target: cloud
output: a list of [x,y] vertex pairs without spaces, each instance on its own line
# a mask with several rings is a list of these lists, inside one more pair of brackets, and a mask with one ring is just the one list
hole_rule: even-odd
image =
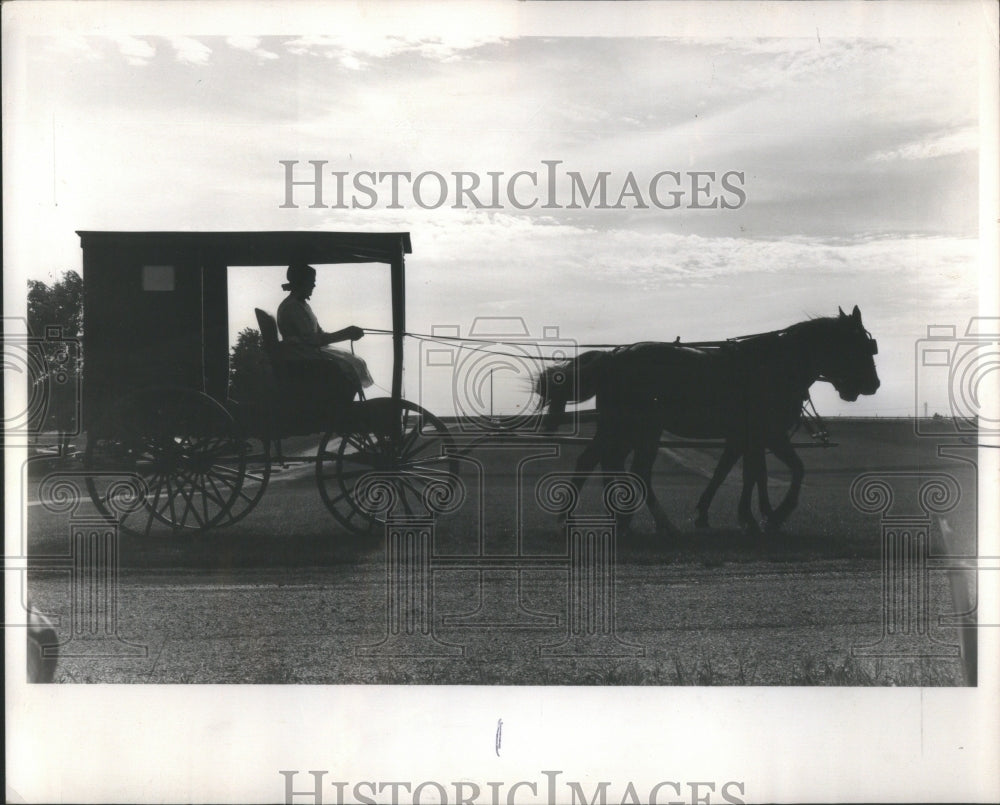
[[361,30],[346,35],[325,35],[301,36],[286,43],[287,50],[294,55],[309,55],[322,57],[337,61],[348,70],[363,70],[373,61],[411,53],[417,54],[430,61],[451,62],[464,58],[467,52],[493,42],[501,41],[499,37],[487,36],[468,36],[445,39],[439,37],[425,38],[376,34]]
[[206,65],[210,60],[212,52],[210,48],[196,39],[189,37],[172,37],[168,39],[174,48],[176,57],[179,62],[194,65]]
[[274,60],[279,58],[278,54],[260,47],[261,41],[260,37],[252,36],[231,36],[226,38],[226,43],[231,47],[235,49],[250,53],[263,60]]
[[[493,274],[507,293],[517,293],[513,277],[525,280],[527,290],[551,274],[570,293],[609,284],[607,293],[630,285],[644,291],[668,283],[699,287],[731,282],[751,283],[767,275],[803,275],[806,294],[809,283],[822,277],[863,285],[885,283],[901,298],[951,284],[969,281],[974,289],[978,245],[974,239],[950,237],[872,236],[833,239],[807,236],[766,239],[704,236],[663,231],[641,231],[627,225],[601,228],[497,211],[407,209],[403,211],[352,211],[355,226],[361,229],[412,230],[416,260],[425,261],[439,270],[451,265],[468,277],[470,262],[469,243],[476,243],[477,276],[484,281]],[[332,229],[334,220],[316,222],[316,229]],[[606,299],[602,290],[594,295],[595,300]],[[905,279],[907,287],[896,285]]]
[[352,54],[346,53],[341,56],[339,60],[340,64],[346,68],[352,70],[359,70],[364,69],[365,63]]
[[878,151],[868,156],[868,161],[881,162],[890,162],[900,160],[921,160],[975,151],[979,146],[979,131],[974,127],[966,127],[956,131],[939,133],[916,141],[912,141],[893,149]]
[[130,36],[117,36],[112,38],[117,45],[121,54],[128,64],[135,66],[147,66],[156,54],[156,48],[146,40]]

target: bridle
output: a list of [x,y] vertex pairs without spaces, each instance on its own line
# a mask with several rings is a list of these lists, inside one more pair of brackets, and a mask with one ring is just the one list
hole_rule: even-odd
[[[870,355],[874,356],[878,354],[878,345],[876,340],[866,328],[864,334],[867,349]],[[817,378],[818,381],[827,382],[838,388],[838,381],[844,378],[834,377],[822,374]]]

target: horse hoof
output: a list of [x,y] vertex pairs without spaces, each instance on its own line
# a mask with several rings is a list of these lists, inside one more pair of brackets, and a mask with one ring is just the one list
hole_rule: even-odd
[[694,527],[697,529],[706,529],[710,528],[708,517],[704,515],[698,515],[694,520]]

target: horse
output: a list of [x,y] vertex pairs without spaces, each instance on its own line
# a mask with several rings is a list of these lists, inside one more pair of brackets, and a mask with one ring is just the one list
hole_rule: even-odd
[[[688,346],[680,343],[644,342],[622,346],[607,352],[591,351],[544,369],[536,378],[535,389],[547,413],[543,420],[545,429],[556,429],[568,403],[581,403],[596,396],[597,426],[594,436],[577,461],[574,483],[578,491],[599,462],[607,472],[623,472],[626,456],[634,452],[632,471],[645,482],[647,504],[659,532],[677,533],[650,486],[652,468],[664,430],[681,437],[723,439],[726,447],[709,485],[699,502],[699,524],[707,524],[707,510],[712,496],[738,458],[743,456],[743,486],[738,506],[738,523],[750,533],[761,533],[751,511],[752,492],[756,486],[765,530],[777,530],[796,507],[805,468],[789,441],[813,382],[829,381],[845,402],[876,393],[880,383],[874,364],[878,344],[864,326],[857,305],[849,316],[840,308],[837,316],[810,319],[777,331],[735,339],[713,347]],[[792,481],[787,495],[775,510],[767,497],[766,448],[791,469]],[[628,517],[621,517],[619,525],[627,528]]]

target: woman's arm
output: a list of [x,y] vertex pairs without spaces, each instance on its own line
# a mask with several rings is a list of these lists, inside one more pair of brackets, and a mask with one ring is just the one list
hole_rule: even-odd
[[349,340],[353,341],[362,338],[365,332],[360,327],[354,326],[350,326],[332,333],[321,331],[315,335],[320,346]]
[[322,346],[347,340],[356,340],[363,337],[364,332],[360,327],[352,326],[330,333],[322,331],[308,307],[300,303],[292,303],[287,300],[279,308],[277,317],[279,329],[285,341],[316,346]]

